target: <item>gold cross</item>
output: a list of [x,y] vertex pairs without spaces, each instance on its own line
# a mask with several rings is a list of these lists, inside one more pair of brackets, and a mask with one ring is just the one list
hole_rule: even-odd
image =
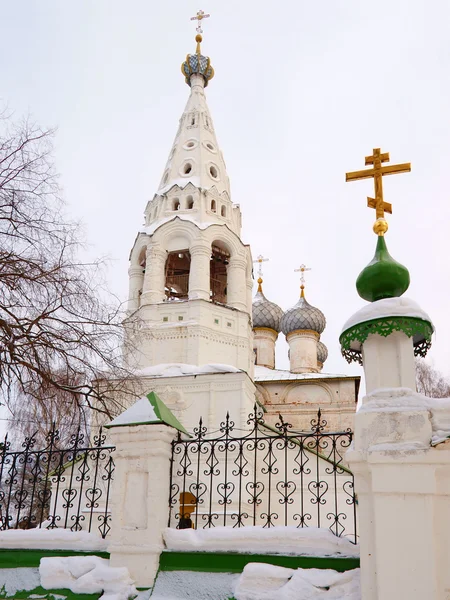
[[373,155],[365,157],[365,165],[373,165],[372,169],[363,170],[354,172],[346,173],[346,182],[354,181],[367,178],[374,178],[375,198],[368,197],[368,207],[376,209],[376,219],[384,219],[384,211],[392,215],[392,204],[383,201],[382,176],[387,175],[403,173],[411,171],[411,164],[409,163],[387,166],[380,166],[385,162],[390,162],[389,153],[381,153],[380,147],[373,150]]
[[197,20],[198,24],[196,30],[198,34],[204,33],[201,27],[201,21],[205,18],[209,18],[211,14],[205,14],[203,10],[199,10],[196,16],[190,18],[192,19],[189,20]]

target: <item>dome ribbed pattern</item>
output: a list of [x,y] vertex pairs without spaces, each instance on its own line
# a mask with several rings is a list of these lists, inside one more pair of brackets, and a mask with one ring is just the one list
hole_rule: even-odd
[[321,334],[325,328],[326,324],[326,319],[323,313],[317,308],[310,305],[303,296],[301,297],[295,306],[285,312],[281,321],[281,329],[285,335],[297,330],[311,330]]
[[185,76],[186,83],[190,86],[191,84],[190,80],[192,74],[199,74],[203,76],[205,81],[205,88],[208,84],[208,81],[214,77],[214,71],[211,66],[209,57],[204,56],[200,54],[188,54],[186,61],[182,65],[182,71]]
[[267,300],[262,292],[257,292],[253,300],[252,309],[253,328],[258,327],[263,327],[272,329],[279,333],[281,328],[281,320],[284,314],[282,309],[277,305]]
[[326,346],[320,341],[318,341],[317,346],[317,360],[322,364],[327,360],[328,354],[328,350]]

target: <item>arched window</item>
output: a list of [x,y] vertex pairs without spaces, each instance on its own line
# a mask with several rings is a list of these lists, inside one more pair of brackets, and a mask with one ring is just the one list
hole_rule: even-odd
[[172,210],[175,211],[180,210],[180,202],[179,198],[174,198],[173,201],[172,206]]
[[211,202],[211,211],[215,213],[216,211],[216,202],[217,201],[213,200]]
[[230,253],[221,242],[213,242],[210,263],[210,297],[211,301],[223,304],[227,304],[227,268],[230,258]]
[[170,252],[168,255],[165,268],[165,287],[166,301],[186,300],[188,298],[190,266],[191,260],[190,254],[188,250],[179,250],[174,252]]
[[137,289],[138,289],[137,298],[138,296],[138,306],[140,306],[140,300],[142,293],[143,289],[146,266],[147,247],[144,246],[139,253],[138,262],[139,268],[140,266],[142,270],[139,277]]
[[221,208],[221,215],[222,217],[226,217],[226,208],[223,204]]
[[187,196],[186,201],[187,210],[188,209],[193,209],[194,205],[194,200],[192,196]]
[[190,174],[192,171],[192,164],[188,162],[188,163],[185,164],[183,169],[183,173],[186,175]]

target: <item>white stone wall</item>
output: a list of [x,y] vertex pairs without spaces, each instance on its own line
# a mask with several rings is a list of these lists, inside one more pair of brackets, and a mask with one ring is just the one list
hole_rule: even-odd
[[354,379],[327,378],[323,380],[303,381],[277,381],[257,382],[256,386],[258,399],[264,406],[267,411],[266,420],[273,424],[280,414],[298,430],[309,431],[311,427],[311,420],[317,418],[317,410],[321,409],[323,418],[327,421],[327,431],[344,431],[349,428],[353,430],[357,399]]
[[271,369],[275,369],[275,345],[278,337],[278,333],[272,329],[259,327],[253,329],[254,339],[253,345],[256,352],[256,360],[255,364],[263,366]]

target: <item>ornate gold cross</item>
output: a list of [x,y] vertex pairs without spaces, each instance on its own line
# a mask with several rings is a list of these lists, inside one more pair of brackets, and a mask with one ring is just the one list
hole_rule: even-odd
[[263,274],[262,269],[262,264],[263,262],[267,262],[270,260],[267,258],[263,257],[263,255],[259,255],[256,260],[253,260],[253,263],[259,263],[258,274],[258,292],[262,292],[262,284],[263,280],[262,278]]
[[373,165],[373,169],[362,170],[354,172],[346,173],[346,182],[354,181],[367,178],[374,178],[375,198],[368,197],[368,207],[376,209],[376,219],[384,219],[384,212],[392,214],[392,204],[383,201],[382,176],[387,175],[403,173],[411,171],[411,164],[409,163],[387,166],[380,166],[385,162],[390,162],[389,153],[381,153],[380,147],[373,150],[373,155],[365,157],[365,165]]

